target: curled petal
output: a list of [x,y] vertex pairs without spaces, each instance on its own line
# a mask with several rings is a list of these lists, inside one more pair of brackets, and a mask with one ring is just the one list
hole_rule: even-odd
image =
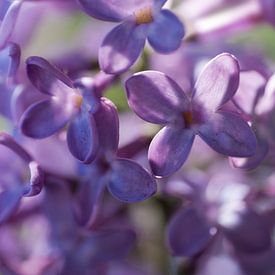
[[24,113],[21,118],[19,123],[22,133],[29,137],[38,138],[43,138],[48,137],[52,135],[65,126],[66,123],[70,120],[74,113],[73,109],[69,110],[71,108],[65,108],[59,102],[49,99],[51,100],[45,100],[35,104],[31,105]]
[[106,98],[101,98],[100,107],[98,111],[94,114],[94,118],[97,126],[99,138],[100,146],[100,155],[110,156],[114,156],[118,148],[119,136],[119,120],[117,110],[115,106],[111,101]]
[[68,129],[67,134],[67,140],[69,148],[72,154],[79,160],[85,163],[89,163],[93,161],[96,156],[98,148],[98,135],[97,130],[93,116],[87,112],[81,111],[71,122]]
[[195,136],[192,130],[186,129],[176,128],[172,126],[166,126],[155,136],[150,145],[148,155],[149,160],[152,171],[154,175],[158,176],[165,177],[169,176],[178,170],[183,165],[187,158],[191,149]]
[[22,5],[23,1],[19,0],[15,0],[17,1],[13,1],[9,7],[1,23],[0,30],[0,49],[4,48],[5,47],[13,32],[16,22],[18,15]]
[[142,201],[150,197],[155,193],[157,188],[156,183],[149,173],[143,168],[138,164],[133,161],[125,159],[118,159],[112,162],[112,169],[111,178],[108,187],[109,191],[118,199],[124,202],[135,202]]
[[217,56],[208,63],[203,70],[198,79],[194,88],[193,93],[193,100],[198,104],[204,107],[209,110],[215,111],[233,97],[238,88],[239,82],[239,74],[240,70],[238,62],[235,57],[227,53],[224,53]]
[[188,109],[190,103],[188,98],[179,86],[171,78],[160,72],[154,71],[145,71],[134,75],[127,80],[125,85],[127,93],[129,105],[141,118],[149,122],[159,124],[166,124],[176,119],[186,109]]
[[73,85],[70,79],[63,73],[51,64],[46,60],[40,57],[36,56],[32,56],[26,60],[27,68],[27,73],[30,80],[35,87],[41,92],[46,94],[59,96],[70,92]]
[[189,207],[180,211],[174,216],[169,225],[168,230],[168,243],[173,254],[179,256],[186,256],[190,257],[193,256],[204,249],[212,238],[212,236],[210,233],[210,226],[202,215],[194,208]]
[[176,15],[168,10],[162,10],[156,17],[153,22],[148,29],[148,40],[151,46],[157,51],[163,53],[169,53],[174,51],[179,48],[182,39],[184,35],[184,29],[183,25]]
[[217,152],[228,156],[237,157],[249,157],[255,154],[257,145],[257,141],[254,133],[245,121],[241,119],[238,115],[228,112],[216,112],[218,113],[207,114],[207,121],[199,127],[198,132],[199,136],[211,147]]
[[105,38],[99,50],[99,60],[100,68],[105,72],[111,74],[116,74],[121,73],[129,69],[134,63],[138,58],[144,47],[145,39],[144,26],[138,25],[134,23],[128,22],[124,22],[118,26],[113,29]]

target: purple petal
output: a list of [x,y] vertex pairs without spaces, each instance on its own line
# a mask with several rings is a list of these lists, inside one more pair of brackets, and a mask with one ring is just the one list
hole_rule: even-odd
[[0,49],[4,48],[6,45],[13,32],[16,22],[19,12],[23,2],[21,1],[13,1],[9,7],[1,23],[0,28]]
[[230,213],[224,210],[223,217],[221,215],[220,224],[222,225],[227,238],[229,239],[238,250],[245,251],[250,253],[263,251],[269,248],[271,243],[270,234],[267,224],[265,222],[264,218],[252,210],[248,209],[240,209]]
[[33,56],[26,59],[28,77],[32,83],[40,92],[51,95],[56,95],[58,96],[70,92],[73,85],[71,81],[68,77],[55,67],[46,60],[37,56]]
[[210,233],[210,226],[202,215],[195,209],[190,207],[182,210],[177,213],[172,219],[169,225],[168,230],[168,242],[171,250],[174,255],[181,256],[186,256],[190,257],[195,255],[207,246],[212,237]]
[[119,136],[119,123],[118,114],[115,105],[111,101],[106,98],[101,98],[101,102],[99,110],[94,114],[94,117],[98,131],[100,150],[99,155],[104,155],[108,157],[113,156],[116,152],[118,148]]
[[[110,21],[117,22],[121,21],[130,15],[131,15],[136,11],[149,6],[153,6],[154,0],[126,0],[128,1],[122,0],[92,0],[94,1],[86,0],[78,0],[88,14],[98,19],[106,21]],[[160,0],[162,1],[158,0],[154,2],[163,2],[162,4],[167,1]]]
[[188,156],[194,140],[195,135],[193,131],[189,129],[178,128],[171,126],[166,126],[155,136],[150,145],[148,155],[149,160],[152,171],[155,176],[160,176],[165,177],[169,176],[178,170],[183,165],[186,160]]
[[200,75],[197,81],[193,91],[193,100],[200,105],[204,106],[207,109],[212,110],[216,110],[232,98],[237,90],[239,83],[239,72],[240,70],[238,62],[233,56],[227,53],[225,53],[217,56],[208,63]]
[[127,80],[125,85],[127,93],[129,105],[141,118],[149,122],[160,124],[166,124],[174,120],[181,115],[184,109],[188,109],[190,103],[188,98],[179,86],[171,78],[160,72],[154,71],[147,71],[135,74]]
[[168,10],[162,10],[154,19],[154,21],[148,29],[148,40],[151,46],[157,51],[163,53],[169,53],[174,51],[180,47],[182,39],[184,35],[184,29],[183,25],[176,15]]
[[109,191],[118,199],[124,202],[135,202],[142,201],[150,197],[155,193],[157,188],[156,183],[149,173],[138,164],[133,161],[125,159],[116,159],[112,164],[112,169],[111,178],[108,187]]
[[219,153],[230,156],[237,157],[249,157],[254,155],[256,151],[257,141],[254,133],[245,121],[244,121],[237,115],[233,113],[225,112],[216,112],[218,113],[207,114],[207,121],[198,128],[198,133],[203,140],[212,148]]
[[[263,75],[256,71],[245,71],[240,73],[240,80],[239,87],[233,99],[234,104],[243,112],[250,115],[254,113],[255,106],[259,98],[263,95],[266,82],[267,82],[266,78]],[[253,79],[253,81],[250,80]]]
[[29,137],[38,138],[44,138],[52,135],[65,126],[66,123],[70,120],[73,115],[72,110],[69,110],[62,105],[58,102],[53,100],[44,100],[29,107],[24,113],[21,118],[19,123],[22,133]]
[[23,197],[23,192],[22,188],[18,188],[16,189],[6,190],[0,193],[0,224],[4,222],[14,213],[18,206],[22,197]]
[[124,22],[113,29],[105,38],[99,50],[99,60],[100,68],[105,72],[111,74],[116,74],[121,73],[129,69],[134,63],[138,58],[144,47],[145,39],[144,26],[139,25],[139,26],[134,23],[128,22]]
[[98,135],[97,130],[93,116],[87,112],[81,111],[70,123],[67,133],[67,138],[68,146],[72,154],[79,160],[85,163],[89,163],[93,161],[96,156],[98,148]]
[[269,150],[269,148],[268,144],[265,140],[257,138],[257,142],[258,140],[257,144],[256,153],[252,156],[248,158],[230,158],[230,160],[233,166],[237,168],[246,169],[253,169],[260,165],[261,163],[265,158]]

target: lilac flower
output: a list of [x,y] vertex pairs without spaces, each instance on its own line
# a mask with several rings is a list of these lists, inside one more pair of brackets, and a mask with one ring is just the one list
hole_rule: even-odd
[[89,166],[84,166],[81,172],[82,178],[82,186],[81,186],[78,194],[80,203],[80,222],[84,224],[88,222],[96,208],[101,199],[104,190],[107,187],[110,193],[117,199],[123,202],[132,203],[142,201],[150,197],[155,193],[157,188],[155,180],[152,177],[142,166],[132,160],[124,158],[117,157],[119,133],[118,116],[116,109],[112,102],[105,98],[101,98],[101,101],[99,109],[94,116],[98,131],[100,143],[98,155],[94,162]]
[[99,50],[99,61],[101,69],[107,73],[114,74],[120,73],[126,71],[136,61],[144,47],[145,42],[147,37],[151,46],[157,51],[163,53],[169,53],[175,50],[180,46],[181,40],[184,35],[184,29],[182,24],[176,16],[170,11],[165,9],[161,9],[166,0],[129,1],[119,0],[114,1],[100,0],[92,1],[86,0],[78,0],[88,14],[98,19],[102,20],[122,23],[113,29],[105,38]]
[[150,163],[153,173],[157,176],[169,176],[180,168],[187,158],[193,143],[195,135],[199,135],[206,143],[216,151],[225,155],[239,157],[247,157],[253,155],[256,149],[256,139],[254,134],[246,122],[238,115],[232,112],[223,110],[222,106],[232,98],[238,88],[239,80],[239,66],[237,60],[229,54],[225,53],[217,56],[208,63],[197,80],[190,99],[171,78],[157,71],[150,71],[138,73],[131,77],[126,82],[126,89],[130,106],[140,117],[149,122],[153,123],[166,125],[154,138],[150,145],[148,155]]
[[[223,169],[222,174],[216,171],[214,176],[207,182],[201,181],[202,182],[193,181],[193,177],[187,176],[185,180],[181,180],[179,188],[181,194],[188,192],[186,197],[191,201],[188,205],[177,212],[171,220],[168,229],[168,243],[171,250],[174,255],[187,256],[193,256],[205,249],[218,233],[222,234],[231,244],[237,251],[244,253],[259,253],[270,250],[271,242],[270,227],[264,215],[256,211],[252,203],[248,198],[252,192],[249,186],[239,181],[245,180],[235,175],[223,165]],[[175,183],[172,179],[170,185]]]
[[68,146],[72,154],[81,161],[87,163],[91,162],[95,157],[97,152],[98,140],[97,132],[93,116],[93,114],[97,109],[97,99],[93,90],[89,91],[79,82],[74,83],[64,74],[41,57],[30,57],[27,61],[27,73],[32,83],[41,93],[45,94],[48,98],[32,105],[28,108],[22,116],[20,122],[20,127],[23,133],[28,136],[34,138],[44,138],[49,137],[68,124],[67,137]]
[[[12,215],[18,206],[21,199],[24,197],[34,196],[40,193],[43,185],[44,178],[44,174],[37,162],[9,135],[2,132],[0,135],[0,145],[7,147],[10,151],[4,151],[2,147],[3,156],[5,156],[10,165],[12,161],[15,168],[7,168],[3,159],[1,162],[1,173],[2,177],[1,186],[2,191],[0,194],[0,224],[6,220]],[[29,182],[25,183],[26,179],[22,175],[22,169],[26,170],[25,164],[27,164],[29,168],[30,177]],[[11,150],[23,161],[24,165],[22,163],[16,166],[16,160],[14,160],[15,154],[11,155]]]

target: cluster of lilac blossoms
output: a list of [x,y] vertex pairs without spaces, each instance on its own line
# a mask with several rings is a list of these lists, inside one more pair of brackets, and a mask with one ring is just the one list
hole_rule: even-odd
[[273,46],[275,5],[273,0],[210,1],[186,0],[38,0],[0,0],[0,242],[0,274],[9,275],[87,275],[164,275],[168,274],[189,275],[274,275],[275,269],[275,175],[275,87]]

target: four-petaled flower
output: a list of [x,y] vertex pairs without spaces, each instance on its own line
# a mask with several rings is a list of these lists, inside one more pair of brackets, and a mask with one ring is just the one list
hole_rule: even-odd
[[169,53],[174,51],[179,47],[184,34],[184,28],[181,22],[173,13],[166,9],[161,9],[167,0],[153,0],[133,1],[117,0],[113,1],[105,0],[96,0],[92,1],[86,0],[79,0],[86,12],[90,15],[98,19],[102,20],[122,23],[113,29],[105,38],[99,50],[99,62],[101,69],[107,73],[114,74],[120,73],[125,71],[132,66],[139,56],[145,44],[146,38],[152,47],[157,51],[163,53]]
[[246,122],[237,114],[225,110],[222,106],[226,103],[234,96],[239,84],[239,65],[236,59],[230,54],[224,53],[216,57],[209,62],[204,69],[198,79],[193,90],[191,98],[189,98],[175,82],[169,77],[162,73],[155,71],[148,71],[135,74],[126,81],[126,87],[129,104],[132,109],[142,118],[147,121],[153,123],[166,125],[154,138],[150,145],[148,155],[150,163],[153,173],[157,176],[168,176],[177,171],[183,164],[188,156],[194,140],[195,135],[199,135],[206,143],[216,151],[225,155],[237,157],[248,157],[254,154],[256,149],[256,139],[254,133]]

